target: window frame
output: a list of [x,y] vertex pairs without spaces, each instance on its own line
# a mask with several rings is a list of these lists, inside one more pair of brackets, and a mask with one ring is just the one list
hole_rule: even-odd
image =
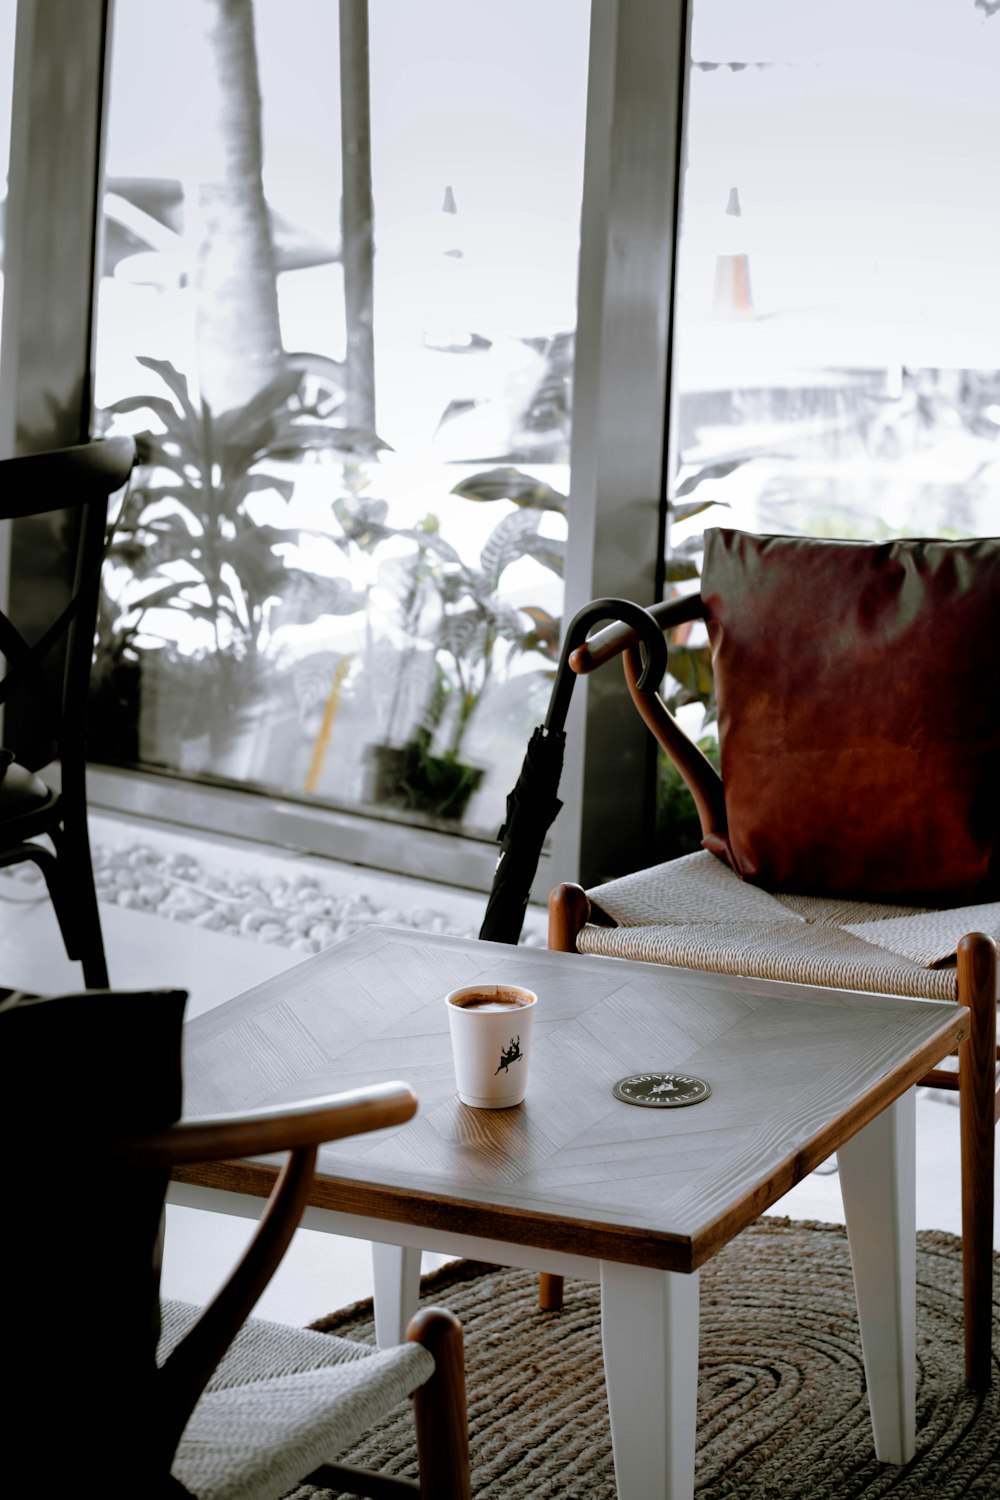
[[[570,524],[565,579],[565,622],[591,598],[611,595],[652,603],[661,587],[665,532],[664,479],[668,450],[669,370],[689,20],[689,0],[592,0],[571,461]],[[90,434],[104,117],[115,0],[18,0],[5,270],[17,293],[4,298],[0,375],[4,452],[28,451],[80,441]],[[177,775],[90,768],[91,805],[229,834],[236,823],[247,837],[486,892],[497,860],[495,842],[462,833],[450,835],[182,779]],[[614,672],[576,686],[567,722],[567,752],[560,793],[563,803],[532,889],[538,901],[558,879],[580,879],[587,885],[642,862],[653,835],[655,749],[628,705],[620,680]],[[341,0],[344,8],[367,0]]]

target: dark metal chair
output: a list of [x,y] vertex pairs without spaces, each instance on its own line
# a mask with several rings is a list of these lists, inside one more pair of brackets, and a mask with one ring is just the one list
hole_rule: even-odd
[[[15,574],[11,581],[9,613],[0,613],[0,650],[7,665],[0,692],[4,724],[0,770],[0,867],[30,859],[39,867],[45,879],[69,958],[82,964],[85,983],[92,988],[106,988],[108,976],[92,868],[87,819],[86,768],[86,719],[109,498],[127,482],[135,462],[135,446],[131,437],[117,437],[0,462],[0,519],[17,523],[43,561],[46,573],[26,586]],[[58,762],[58,786],[49,785],[38,773]],[[37,841],[47,836],[53,848]]]

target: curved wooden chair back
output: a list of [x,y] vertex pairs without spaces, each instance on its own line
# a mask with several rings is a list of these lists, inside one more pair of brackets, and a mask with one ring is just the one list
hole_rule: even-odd
[[[209,1119],[182,1119],[181,1042],[185,991],[143,992],[93,992],[45,998],[14,996],[0,1006],[0,1126],[7,1151],[8,1222],[0,1242],[0,1283],[5,1289],[3,1354],[8,1376],[4,1443],[0,1452],[0,1488],[12,1494],[30,1494],[39,1472],[92,1473],[103,1496],[189,1494],[169,1474],[191,1414],[280,1262],[306,1206],[320,1143],[405,1122],[414,1115],[418,1101],[407,1084],[392,1082],[296,1104]],[[160,1283],[165,1197],[171,1174],[189,1163],[288,1153],[256,1231],[228,1280],[159,1363]],[[412,1337],[430,1349],[439,1367],[422,1399],[429,1478],[421,1492],[468,1500],[468,1454],[460,1326],[445,1310],[426,1310]],[[397,1493],[380,1475],[375,1493]]]

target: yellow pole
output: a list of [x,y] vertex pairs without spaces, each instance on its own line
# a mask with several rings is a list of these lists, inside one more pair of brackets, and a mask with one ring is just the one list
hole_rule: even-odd
[[330,741],[339,706],[341,688],[351,660],[350,656],[344,655],[339,661],[334,674],[332,686],[326,701],[321,725],[313,749],[310,764],[305,780],[305,790],[310,793],[316,792]]

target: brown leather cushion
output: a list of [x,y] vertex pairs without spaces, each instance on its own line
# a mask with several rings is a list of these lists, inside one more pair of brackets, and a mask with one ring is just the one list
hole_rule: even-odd
[[1000,540],[949,541],[907,539],[875,544],[707,530],[702,586],[714,666],[728,833],[704,841],[744,879],[769,888],[894,899],[915,904],[953,905],[1000,898]]

